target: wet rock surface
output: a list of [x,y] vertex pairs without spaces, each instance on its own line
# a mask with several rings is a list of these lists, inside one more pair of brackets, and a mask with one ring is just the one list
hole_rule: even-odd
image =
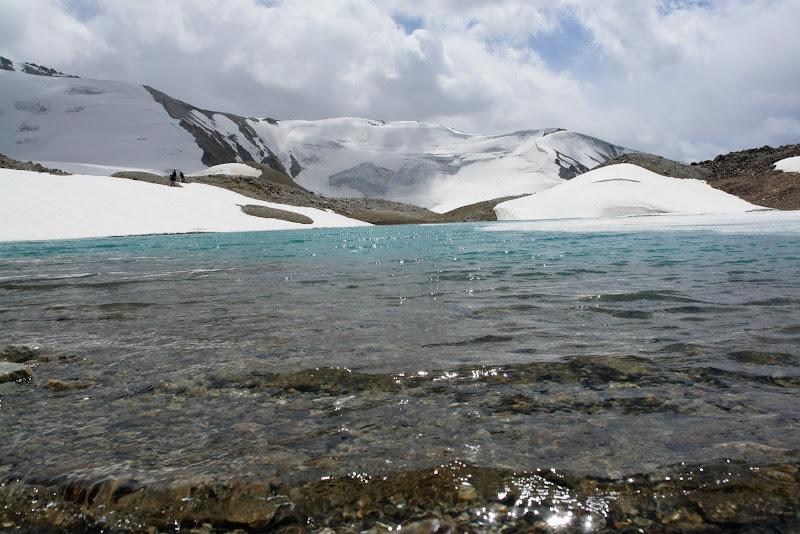
[[800,528],[800,519],[796,512],[800,490],[800,469],[793,463],[758,466],[730,463],[702,466],[678,466],[643,475],[632,475],[619,480],[577,477],[550,468],[515,473],[454,462],[428,469],[388,474],[378,477],[355,473],[349,476],[288,486],[274,480],[246,478],[219,483],[201,481],[164,487],[148,486],[135,480],[69,481],[57,478],[32,482],[9,480],[0,485],[0,525],[16,532],[56,531],[77,532],[229,532],[236,529],[246,532],[387,532],[403,526],[403,533],[508,532],[788,532]]
[[[363,453],[358,443],[414,450],[412,433],[432,431],[422,420],[402,431],[391,418],[384,429],[367,422],[363,412],[394,404],[400,399],[430,400],[434,405],[469,406],[484,418],[507,422],[504,430],[491,424],[488,432],[529,432],[520,418],[548,418],[584,414],[599,422],[612,414],[628,418],[693,414],[704,409],[693,400],[690,390],[675,389],[672,396],[652,394],[690,382],[694,387],[733,386],[754,377],[712,369],[681,369],[669,374],[648,357],[594,357],[505,367],[501,370],[482,366],[411,374],[366,374],[342,368],[315,368],[292,373],[275,372],[258,364],[227,366],[197,378],[167,377],[160,385],[134,393],[137,411],[161,412],[168,419],[195,399],[222,402],[229,395],[257,399],[261,409],[273,401],[280,412],[300,415],[305,432],[289,436],[286,443],[299,457],[315,449],[303,466],[265,468],[246,450],[261,441],[272,443],[273,461],[280,462],[280,426],[265,436],[266,426],[256,420],[231,425],[220,458],[235,452],[250,469],[227,475],[217,470],[169,476],[166,462],[159,477],[138,476],[132,462],[141,462],[146,451],[135,452],[125,469],[98,468],[87,458],[33,470],[13,460],[0,471],[0,526],[15,532],[234,532],[387,532],[403,526],[403,532],[665,532],[792,531],[800,527],[800,464],[792,460],[784,463],[731,461],[655,466],[650,471],[602,477],[546,466],[517,470],[452,459],[449,454],[430,453],[427,467],[415,469],[365,463],[363,469],[328,477],[337,461],[357,466]],[[36,356],[45,377],[66,365],[71,379],[40,379],[14,394],[29,395],[39,386],[59,396],[94,387],[96,380],[78,377],[92,371],[79,359],[45,353]],[[735,360],[755,364],[787,364],[792,355],[745,351],[731,355]],[[800,380],[766,383],[771,387],[800,389]],[[348,429],[335,422],[333,430],[322,421],[344,417]],[[114,403],[124,419],[131,411],[120,400]],[[763,445],[742,445],[762,448],[771,457],[781,453]],[[10,347],[4,354],[26,354],[23,347]],[[388,436],[410,434],[408,444]],[[125,443],[103,438],[110,447],[117,448]],[[204,451],[201,457],[215,457],[214,449]],[[241,422],[244,414],[230,414]],[[466,419],[457,426],[469,429]]]
[[22,381],[31,378],[32,374],[29,367],[22,364],[0,361],[0,383]]

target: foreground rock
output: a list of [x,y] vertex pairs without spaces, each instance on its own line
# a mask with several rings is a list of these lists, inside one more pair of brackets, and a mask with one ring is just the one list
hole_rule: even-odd
[[34,359],[38,357],[40,352],[38,347],[8,345],[0,348],[0,361],[3,361],[17,363],[23,363]]
[[32,374],[29,367],[22,364],[10,362],[0,361],[0,383],[20,381],[28,379],[32,377]]
[[4,528],[32,531],[195,532],[227,532],[236,528],[251,532],[343,532],[386,532],[405,525],[402,531],[416,534],[469,532],[720,532],[724,531],[788,532],[800,529],[800,520],[795,512],[800,492],[800,471],[795,463],[753,466],[730,463],[707,466],[681,466],[646,475],[633,475],[620,480],[575,477],[549,468],[525,472],[511,472],[455,462],[433,468],[361,478],[355,476],[314,481],[286,488],[280,480],[240,479],[222,483],[200,480],[156,488],[133,480],[82,480],[59,477],[28,483],[10,479],[0,486],[0,521]]

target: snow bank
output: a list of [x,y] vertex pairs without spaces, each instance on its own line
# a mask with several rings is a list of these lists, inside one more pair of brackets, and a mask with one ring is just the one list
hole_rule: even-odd
[[727,193],[714,189],[703,181],[665,177],[631,164],[618,164],[587,172],[569,181],[533,195],[498,204],[495,208],[498,220],[522,220],[613,217],[639,215],[672,214],[735,213],[763,209]]
[[252,176],[257,177],[261,176],[261,170],[242,163],[228,163],[210,167],[204,170],[185,175],[191,177],[198,177],[214,175]]
[[[0,169],[0,241],[42,240],[167,233],[251,231],[327,227],[362,226],[366,223],[317,209],[296,207],[258,201],[220,188],[202,184],[185,184],[181,187],[171,187],[132,180],[84,175],[60,176],[34,172]],[[306,225],[279,220],[254,217],[244,214],[239,207],[246,204],[261,205],[299,213],[314,220],[313,224]]]
[[785,172],[800,172],[800,156],[783,159],[779,161],[774,164],[776,170],[779,170]]

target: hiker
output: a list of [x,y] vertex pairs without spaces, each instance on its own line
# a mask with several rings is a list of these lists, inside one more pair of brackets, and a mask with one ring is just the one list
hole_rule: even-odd
[[186,183],[185,181],[185,177],[183,172],[182,171],[179,173],[180,177],[180,182],[182,183]]
[[177,175],[177,171],[175,170],[174,169],[170,177],[170,186],[172,187],[176,186]]

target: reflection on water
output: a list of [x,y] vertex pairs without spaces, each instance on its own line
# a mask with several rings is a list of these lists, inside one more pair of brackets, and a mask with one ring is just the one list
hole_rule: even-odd
[[32,530],[55,524],[75,529],[196,528],[291,528],[380,531],[434,518],[480,530],[701,529],[735,524],[797,526],[799,430],[797,410],[800,279],[800,239],[793,233],[736,234],[712,232],[561,233],[509,230],[484,224],[369,228],[244,234],[169,236],[0,245],[0,344],[42,346],[35,354],[5,356],[35,367],[30,382],[1,384],[0,499],[7,505],[0,521]]

